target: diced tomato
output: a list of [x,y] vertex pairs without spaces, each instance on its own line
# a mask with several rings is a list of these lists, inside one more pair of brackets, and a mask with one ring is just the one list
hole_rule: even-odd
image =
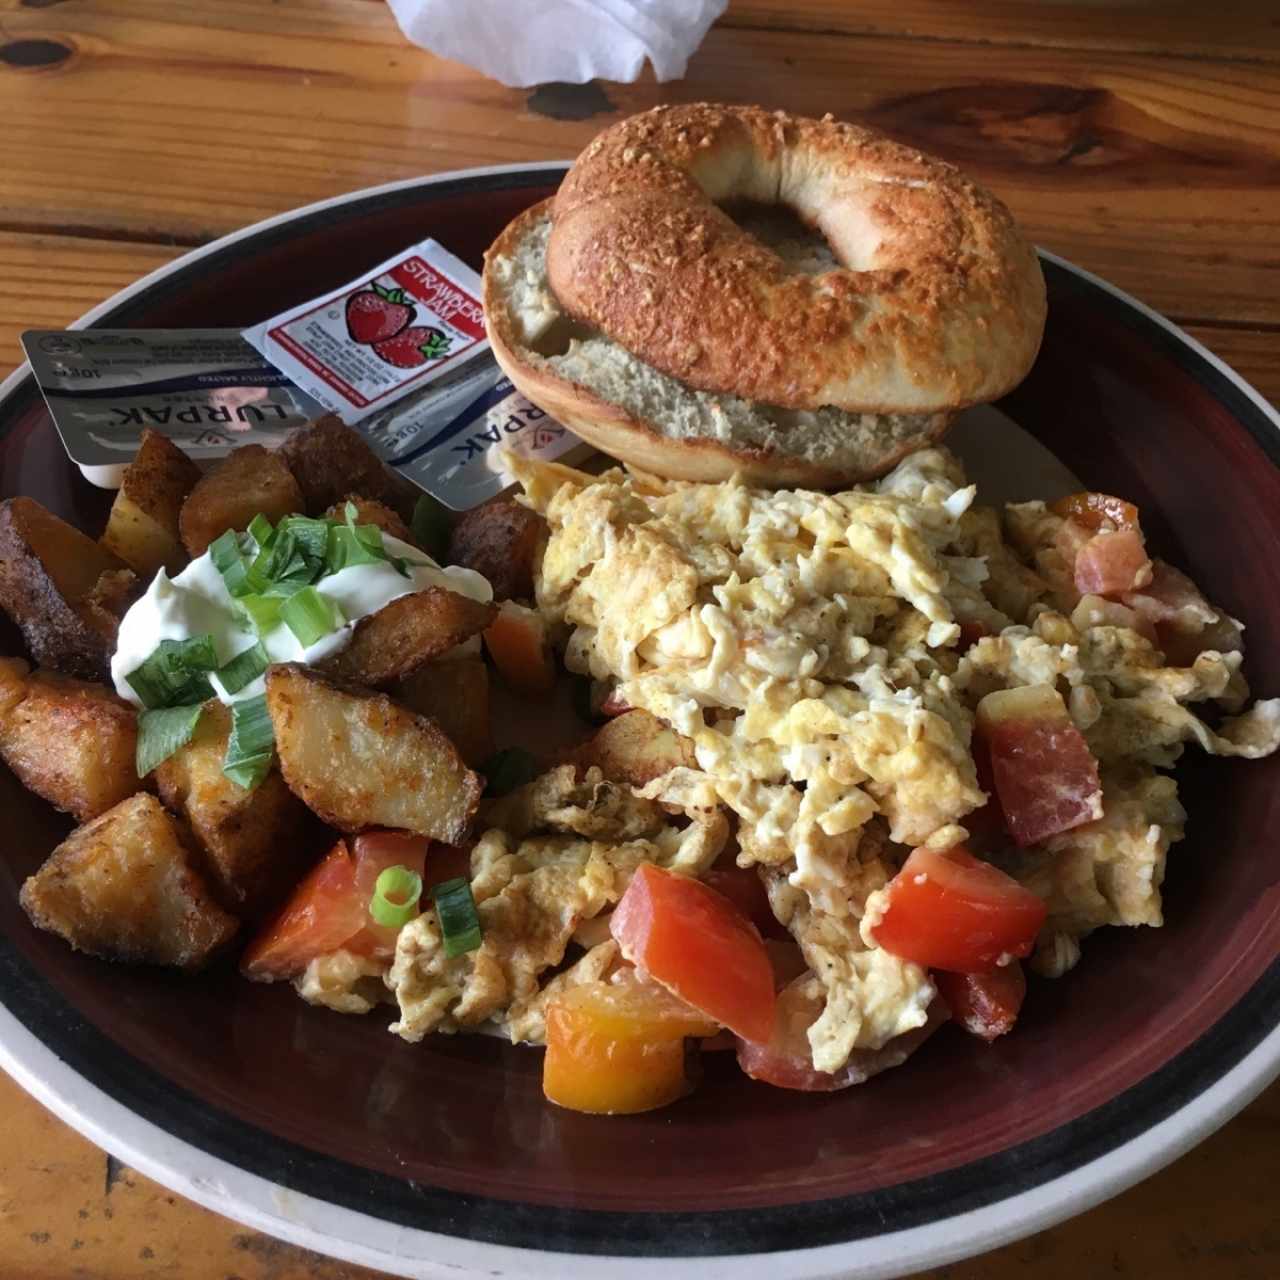
[[738,906],[709,886],[645,862],[638,868],[611,918],[611,931],[625,958],[703,1014],[747,1039],[767,1041],[773,1024],[775,998],[772,966],[758,930]]
[[1012,1030],[1026,994],[1026,979],[1020,964],[1016,960],[984,974],[964,974],[938,970],[932,976],[939,992],[950,1008],[953,1019],[972,1034],[990,1042]]
[[1035,685],[992,693],[981,699],[977,714],[977,735],[990,751],[992,776],[1009,831],[1017,844],[1024,847],[1102,816],[1102,795],[1097,762],[1069,715],[1060,694],[1048,685]]
[[543,1069],[543,1093],[551,1101],[569,1109],[594,1114],[631,1114],[666,1105],[690,1091],[685,1069],[685,1038],[714,1035],[716,1025],[653,981],[639,976],[634,969],[624,969],[607,981],[597,981],[570,988],[549,1004],[546,1015],[547,1045]]
[[976,858],[961,846],[941,853],[921,847],[915,850],[887,888],[887,901],[882,917],[870,930],[877,944],[895,955],[927,967],[963,973],[985,973],[995,969],[1001,957],[1023,957],[1029,953],[1048,913],[1044,902],[999,869]]
[[703,881],[735,904],[765,938],[784,938],[789,935],[773,914],[765,888],[755,868],[741,868],[734,865],[712,867],[703,877]]
[[391,832],[376,832],[357,837],[353,853],[341,838],[327,856],[301,881],[279,914],[261,930],[242,954],[240,972],[253,980],[270,981],[292,977],[302,972],[313,959],[341,948],[375,958],[390,959],[399,930],[377,924],[367,911],[378,876],[389,866],[403,865],[422,874],[428,843],[424,838]]
[[978,785],[989,796],[986,805],[966,815],[963,820],[973,843],[980,851],[986,851],[1008,843],[1008,826],[995,785],[994,775],[989,747],[983,739],[975,735],[971,747]]
[[509,601],[502,601],[498,616],[484,633],[484,642],[500,674],[513,689],[532,696],[545,696],[555,687],[556,671],[545,622],[535,610]]
[[737,1056],[740,1067],[751,1078],[782,1088],[801,1091],[831,1092],[859,1084],[882,1071],[901,1064],[946,1018],[946,1010],[938,1000],[929,1009],[929,1019],[923,1026],[889,1041],[880,1050],[854,1050],[846,1064],[836,1073],[815,1070],[807,1031],[822,1013],[825,997],[808,971],[789,984],[778,996],[773,1033],[767,1042],[755,1043],[738,1038]]
[[1094,533],[1101,531],[1106,523],[1117,530],[1139,528],[1139,513],[1136,506],[1120,498],[1097,492],[1081,492],[1059,499],[1050,505],[1050,510],[1065,519],[1071,520]]
[[1141,587],[1150,581],[1152,572],[1150,560],[1140,533],[1134,530],[1098,533],[1079,551],[1074,564],[1074,584],[1079,593],[1103,596],[1118,596]]

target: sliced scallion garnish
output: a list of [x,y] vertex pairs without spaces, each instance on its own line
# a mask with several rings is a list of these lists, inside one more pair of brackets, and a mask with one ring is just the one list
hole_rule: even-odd
[[260,550],[265,549],[272,541],[275,531],[271,523],[263,514],[259,513],[250,523],[247,531],[257,544]]
[[432,892],[443,938],[445,953],[451,958],[479,948],[482,940],[480,923],[469,881],[461,877],[439,883]]
[[319,567],[325,559],[330,523],[324,519],[315,519],[299,515],[289,515],[280,522],[277,531],[279,535],[287,534],[291,536],[305,559]]
[[402,865],[396,865],[384,869],[379,875],[375,883],[374,892],[369,904],[369,914],[377,924],[393,927],[401,927],[417,914],[417,906],[422,893],[422,878],[418,873]]
[[136,770],[139,778],[143,778],[170,756],[189,742],[195,731],[203,710],[203,704],[142,711],[139,715],[136,750]]
[[259,641],[235,656],[217,672],[218,679],[228,695],[234,695],[258,678],[266,669],[271,660],[263,644]]
[[308,648],[343,625],[345,621],[335,603],[310,585],[299,590],[283,602],[280,612],[281,621],[287,625],[304,649]]
[[328,528],[325,562],[327,573],[336,573],[350,566],[385,562],[388,558],[383,547],[381,531],[374,526],[334,525]]
[[181,640],[164,639],[140,666],[126,675],[126,680],[148,710],[199,703],[214,695],[206,674],[218,666],[212,633]]
[[228,530],[210,545],[209,551],[214,564],[219,571],[229,594],[234,598],[259,593],[267,587],[268,581],[261,569],[255,555],[256,543],[242,535]]
[[248,595],[240,598],[237,602],[260,637],[265,635],[280,624],[280,613],[283,601],[280,597],[260,595]]
[[260,784],[270,770],[274,756],[274,734],[265,695],[232,703],[232,730],[224,758],[223,774],[245,789],[252,790]]

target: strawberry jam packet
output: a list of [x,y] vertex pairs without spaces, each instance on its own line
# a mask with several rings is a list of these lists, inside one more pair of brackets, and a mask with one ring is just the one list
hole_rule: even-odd
[[273,365],[349,425],[355,425],[411,392],[438,381],[488,353],[478,275],[434,240],[427,240],[374,267],[365,277],[245,330],[244,337]]

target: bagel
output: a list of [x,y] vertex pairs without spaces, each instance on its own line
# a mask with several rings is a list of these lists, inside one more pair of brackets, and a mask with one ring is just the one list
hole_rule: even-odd
[[[883,474],[904,455],[937,439],[960,408],[998,397],[1022,379],[1035,357],[1043,329],[1046,296],[1037,258],[1002,204],[948,165],[863,128],[746,108],[703,105],[656,108],[605,130],[578,158],[554,199],[518,216],[486,254],[484,298],[493,348],[503,368],[526,395],[601,450],[664,476],[711,480],[737,472],[756,482],[831,487]],[[794,211],[801,234],[779,232],[759,210],[769,204]]]

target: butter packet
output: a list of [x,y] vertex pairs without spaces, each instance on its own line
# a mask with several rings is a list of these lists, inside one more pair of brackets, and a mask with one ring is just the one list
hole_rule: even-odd
[[81,330],[28,330],[21,338],[34,375],[68,455],[92,484],[115,489],[148,427],[162,432],[197,461],[217,458],[246,443],[278,448],[289,432],[321,415],[323,408],[263,358],[234,330],[207,329],[179,330],[89,328]]
[[472,269],[433,240],[426,240],[381,263],[359,279],[244,330],[243,335],[264,357],[348,425],[355,425],[409,394],[454,373],[488,354],[478,276]]

